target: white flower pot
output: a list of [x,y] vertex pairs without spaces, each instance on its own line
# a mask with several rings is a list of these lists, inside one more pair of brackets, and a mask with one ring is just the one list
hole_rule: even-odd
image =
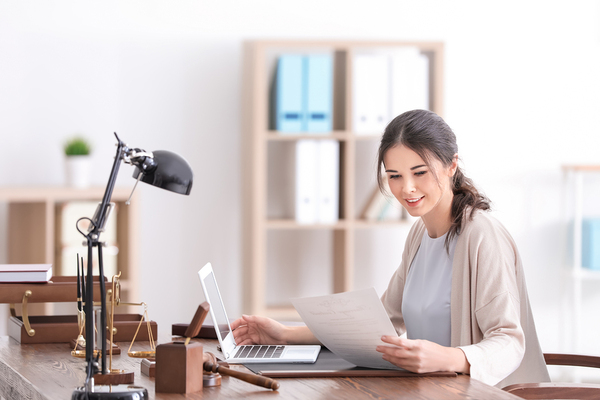
[[66,169],[67,185],[77,188],[86,188],[90,186],[91,160],[90,156],[84,155],[79,156],[66,156]]

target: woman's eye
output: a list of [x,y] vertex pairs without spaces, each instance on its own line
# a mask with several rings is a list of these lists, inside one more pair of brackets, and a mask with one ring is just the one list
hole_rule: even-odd
[[389,179],[396,179],[400,177],[400,175],[391,175],[390,174]]
[[420,176],[426,174],[427,171],[418,171],[420,172],[416,172],[415,175]]

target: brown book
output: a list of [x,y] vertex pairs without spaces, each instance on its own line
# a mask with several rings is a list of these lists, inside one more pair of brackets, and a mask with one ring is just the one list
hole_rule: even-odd
[[[199,333],[194,338],[213,339],[217,339],[216,333],[213,323],[209,324],[203,324],[200,329]],[[172,324],[172,336],[185,336],[185,333],[189,326],[189,324],[185,323],[181,323],[177,324]]]

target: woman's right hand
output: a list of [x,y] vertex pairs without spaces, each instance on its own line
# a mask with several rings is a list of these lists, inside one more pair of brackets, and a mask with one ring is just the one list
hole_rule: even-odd
[[234,321],[231,325],[235,341],[237,345],[264,344],[290,344],[286,335],[288,330],[287,327],[276,321],[267,317],[242,315],[242,317]]

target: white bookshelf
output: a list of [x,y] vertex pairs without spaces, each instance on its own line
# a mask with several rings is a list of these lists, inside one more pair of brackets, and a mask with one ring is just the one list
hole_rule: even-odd
[[[245,131],[243,147],[246,158],[244,162],[244,201],[246,205],[244,212],[244,312],[290,320],[298,318],[294,309],[288,304],[271,304],[267,301],[268,259],[273,248],[267,237],[293,233],[321,235],[327,233],[327,246],[331,249],[332,257],[326,275],[331,282],[330,293],[352,290],[354,286],[355,235],[356,231],[406,226],[407,222],[389,222],[367,221],[361,218],[360,191],[372,191],[374,187],[359,187],[358,170],[375,174],[372,154],[370,161],[358,160],[357,155],[366,145],[376,149],[381,135],[357,135],[353,129],[352,62],[354,55],[358,52],[383,50],[387,51],[410,46],[417,48],[429,58],[429,108],[439,114],[443,114],[443,44],[438,42],[318,41],[251,41],[245,46],[243,110]],[[339,211],[339,221],[329,224],[317,224],[303,225],[297,223],[292,216],[269,217],[269,196],[273,194],[273,190],[269,191],[269,178],[272,174],[268,161],[272,151],[286,144],[293,146],[299,139],[335,139],[340,142]],[[330,52],[333,56],[334,71],[333,82],[333,130],[325,134],[302,133],[281,135],[269,126],[269,94],[278,55],[286,53],[307,53],[311,52]]]

